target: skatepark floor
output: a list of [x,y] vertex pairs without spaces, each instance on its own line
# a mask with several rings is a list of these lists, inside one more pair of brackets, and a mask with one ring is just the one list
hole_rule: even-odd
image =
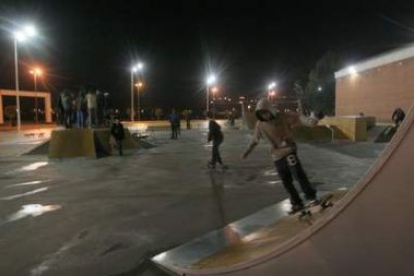
[[[238,158],[247,145],[250,135],[248,131],[236,130],[225,131],[225,141],[221,148],[223,160],[229,165],[229,170],[211,177],[205,166],[211,155],[211,146],[206,144],[206,132],[197,130],[182,131],[179,140],[169,140],[169,133],[165,131],[154,132],[149,142],[156,147],[142,148],[123,157],[115,156],[97,159],[80,158],[51,160],[42,155],[23,155],[45,141],[11,143],[0,143],[0,275],[89,275],[166,275],[148,261],[152,256],[175,247],[286,199],[287,195],[273,168],[267,143],[262,143],[245,162]],[[299,147],[299,155],[311,181],[321,192],[351,187],[367,170],[386,144],[358,143],[301,143]]]

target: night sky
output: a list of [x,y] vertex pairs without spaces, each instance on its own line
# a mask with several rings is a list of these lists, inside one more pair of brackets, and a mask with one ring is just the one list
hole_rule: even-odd
[[322,4],[310,3],[305,6],[291,0],[291,6],[287,7],[280,1],[232,1],[69,1],[7,1],[1,0],[0,5],[0,88],[14,89],[13,44],[10,32],[16,23],[35,22],[41,36],[28,45],[20,45],[21,89],[33,89],[32,76],[27,73],[31,64],[39,64],[48,71],[40,88],[56,93],[66,87],[76,88],[82,85],[92,85],[111,94],[114,106],[129,107],[130,91],[130,66],[132,62],[140,60],[145,63],[144,75],[146,86],[142,100],[145,105],[181,108],[187,106],[200,109],[204,106],[205,94],[204,81],[209,70],[216,73],[225,96],[255,96],[262,92],[271,80],[277,81],[282,91],[289,93],[293,81],[300,79],[305,80],[309,71],[329,49],[344,57],[346,66],[360,60],[414,41],[414,4],[406,3],[402,5],[395,1],[346,2],[332,1]]

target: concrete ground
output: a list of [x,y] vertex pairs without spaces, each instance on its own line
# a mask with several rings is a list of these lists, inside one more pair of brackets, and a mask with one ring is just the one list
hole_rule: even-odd
[[[235,130],[225,131],[225,141],[221,149],[224,161],[231,167],[227,172],[210,174],[204,167],[210,156],[211,146],[206,145],[206,132],[197,130],[183,131],[179,140],[170,140],[166,131],[155,132],[147,139],[157,147],[132,152],[123,157],[116,156],[98,159],[49,160],[45,155],[34,156],[20,155],[36,146],[37,141],[0,143],[0,274],[11,276],[29,275],[99,276],[165,275],[147,260],[154,255],[179,245],[282,200],[288,197],[272,166],[267,143],[262,143],[245,162],[239,158],[250,138],[249,131]],[[299,155],[311,180],[319,190],[330,190],[352,186],[369,168],[383,148],[383,144],[335,142],[331,143],[307,143],[299,145]]]

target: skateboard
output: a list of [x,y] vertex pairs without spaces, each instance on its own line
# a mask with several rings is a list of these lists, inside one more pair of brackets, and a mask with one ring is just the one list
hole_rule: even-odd
[[317,203],[305,205],[303,209],[298,211],[299,213],[300,211],[299,218],[300,219],[301,219],[305,217],[311,217],[312,215],[311,207],[312,208],[319,206],[319,208],[318,212],[323,212],[324,210],[333,206],[332,197],[333,199],[333,194],[326,194],[319,199]]

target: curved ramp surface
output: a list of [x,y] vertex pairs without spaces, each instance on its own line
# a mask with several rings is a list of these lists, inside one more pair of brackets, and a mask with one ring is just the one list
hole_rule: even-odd
[[[246,262],[216,267],[185,267],[171,266],[166,269],[180,275],[316,275],[320,276],[331,275],[347,276],[352,275],[413,275],[414,241],[414,128],[414,111],[412,107],[404,122],[382,154],[364,177],[327,213],[312,225],[278,246],[271,252],[265,255]],[[153,261],[157,262],[156,256]]]

